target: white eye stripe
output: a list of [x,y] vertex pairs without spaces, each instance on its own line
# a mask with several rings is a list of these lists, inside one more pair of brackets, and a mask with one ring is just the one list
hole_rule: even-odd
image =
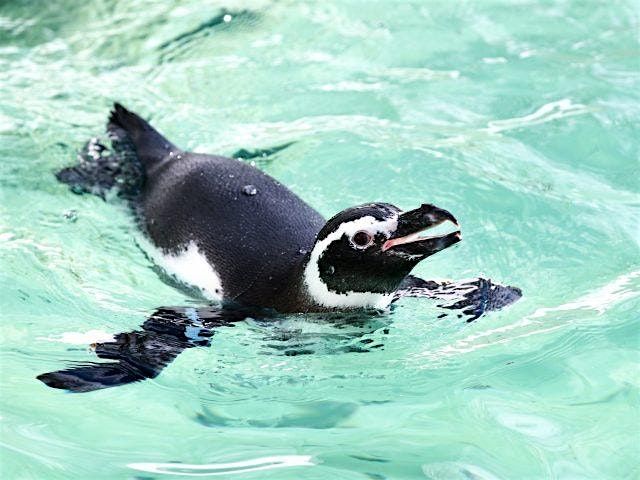
[[323,243],[330,237],[332,237],[332,241],[345,234],[351,237],[359,231],[366,231],[367,233],[374,234],[380,232],[394,231],[397,227],[397,215],[382,221],[378,220],[371,216],[362,217],[342,224],[334,231],[322,240]]

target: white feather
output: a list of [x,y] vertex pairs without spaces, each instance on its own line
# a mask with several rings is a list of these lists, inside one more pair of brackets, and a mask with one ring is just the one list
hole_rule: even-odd
[[207,299],[215,301],[221,301],[224,294],[222,284],[219,276],[213,266],[208,262],[206,257],[199,250],[195,242],[190,242],[182,251],[177,254],[167,254],[151,244],[147,239],[142,237],[137,239],[137,242],[140,246],[148,255],[156,265],[163,269],[166,273],[174,277],[184,284],[198,288]]
[[392,293],[386,294],[371,292],[362,292],[350,291],[341,293],[330,290],[321,277],[318,262],[327,247],[334,241],[346,234],[350,237],[358,231],[366,230],[372,233],[394,231],[397,227],[397,215],[383,221],[377,220],[371,216],[366,216],[343,224],[335,231],[322,240],[316,243],[311,253],[309,262],[305,269],[304,276],[305,285],[312,298],[321,305],[331,308],[369,308],[384,309],[388,307],[394,297]]

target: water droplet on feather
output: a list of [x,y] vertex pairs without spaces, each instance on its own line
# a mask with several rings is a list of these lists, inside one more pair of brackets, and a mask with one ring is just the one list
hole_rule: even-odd
[[257,194],[258,192],[257,188],[253,185],[245,185],[242,189],[242,193],[248,196],[253,196]]

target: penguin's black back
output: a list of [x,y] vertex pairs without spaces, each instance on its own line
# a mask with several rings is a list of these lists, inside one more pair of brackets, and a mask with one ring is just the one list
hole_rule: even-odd
[[144,232],[155,246],[170,254],[179,254],[193,242],[219,275],[226,299],[257,306],[274,307],[274,295],[287,289],[292,281],[297,281],[302,260],[313,245],[317,234],[326,222],[322,216],[286,187],[256,168],[239,160],[218,156],[183,152],[169,142],[144,120],[116,104],[109,123],[109,133],[114,136],[126,134],[137,152],[145,173],[145,179],[140,194],[132,201]]

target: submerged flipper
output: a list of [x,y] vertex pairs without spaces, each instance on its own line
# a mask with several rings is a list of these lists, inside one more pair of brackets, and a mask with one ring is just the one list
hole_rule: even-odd
[[430,280],[426,280],[410,275],[404,280],[399,289],[395,292],[394,301],[404,297],[414,297],[435,299],[445,302],[438,305],[442,308],[461,311],[459,316],[467,316],[467,323],[475,320],[487,312],[500,309],[513,303],[522,297],[522,291],[515,287],[496,284],[489,279],[480,278],[456,282],[452,281],[437,282]]
[[95,344],[95,351],[98,357],[114,361],[106,363],[91,363],[39,375],[38,379],[50,387],[78,392],[84,392],[122,385],[155,377],[184,350],[196,346],[209,346],[215,328],[223,326],[233,326],[233,323],[244,320],[249,315],[239,310],[229,310],[216,307],[201,308],[165,307],[158,310],[147,319],[140,330],[117,334],[113,341]]

